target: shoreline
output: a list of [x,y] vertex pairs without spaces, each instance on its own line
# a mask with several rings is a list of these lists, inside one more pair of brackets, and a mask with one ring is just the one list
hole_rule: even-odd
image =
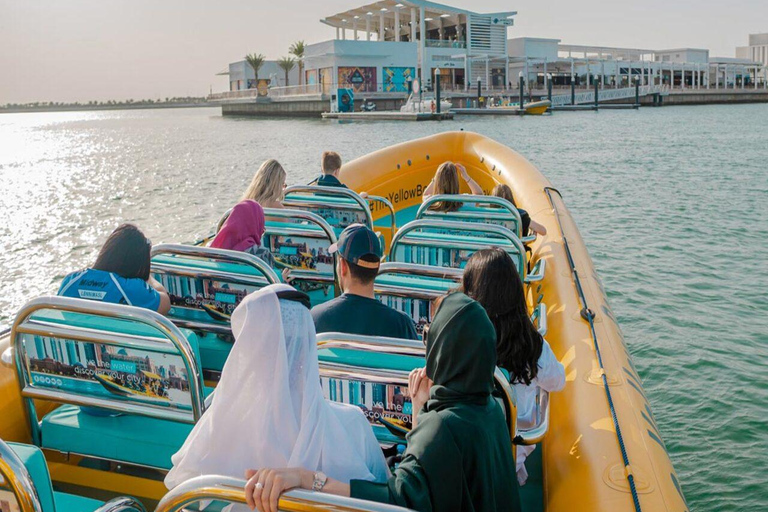
[[53,106],[5,108],[0,107],[0,114],[23,113],[56,112],[100,111],[115,110],[138,110],[157,109],[218,107],[221,105],[213,102],[192,102],[188,103],[166,103],[144,104],[89,105]]

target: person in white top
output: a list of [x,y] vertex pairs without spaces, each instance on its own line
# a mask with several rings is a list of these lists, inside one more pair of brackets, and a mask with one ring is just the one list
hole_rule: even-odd
[[[535,422],[534,411],[537,387],[549,392],[561,391],[565,385],[565,371],[563,365],[558,361],[549,345],[538,332],[529,318],[522,281],[510,256],[501,248],[491,248],[478,251],[471,256],[464,270],[461,291],[483,305],[495,328],[497,336],[497,365],[507,371],[517,396],[517,417],[519,426],[531,425]],[[517,475],[520,485],[525,485],[528,475],[523,462],[536,446],[517,446]]]
[[370,425],[359,407],[325,401],[320,382],[315,328],[308,307],[308,298],[286,284],[269,285],[247,296],[234,311],[231,318],[232,331],[236,341],[226,362],[211,405],[195,426],[182,447],[172,458],[173,467],[164,479],[169,490],[192,478],[206,474],[215,474],[243,478],[249,468],[284,467],[301,467],[346,482],[355,479],[384,482],[391,474]]

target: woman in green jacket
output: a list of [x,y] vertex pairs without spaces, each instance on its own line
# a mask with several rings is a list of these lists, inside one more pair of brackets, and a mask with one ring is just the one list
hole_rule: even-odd
[[[345,484],[301,468],[251,470],[247,472],[246,501],[251,508],[257,508],[262,512],[276,512],[280,493],[293,488],[302,488],[379,502],[394,504],[425,512],[459,511],[466,512],[520,511],[517,482],[510,438],[503,412],[491,394],[494,387],[493,375],[496,363],[496,338],[493,326],[482,306],[462,293],[454,293],[443,299],[426,336],[426,376],[433,382],[427,398],[423,393],[427,386],[414,390],[414,411],[418,411],[417,425],[407,436],[408,445],[401,463],[387,482],[378,483],[353,480]],[[416,408],[425,399],[424,407]]]

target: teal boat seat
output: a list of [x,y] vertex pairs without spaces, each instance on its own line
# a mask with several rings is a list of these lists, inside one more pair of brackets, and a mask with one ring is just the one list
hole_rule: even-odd
[[325,220],[333,229],[337,237],[347,226],[356,223],[362,224],[372,228],[372,223],[370,211],[366,201],[350,189],[309,186],[294,186],[286,189],[283,203],[285,207],[307,211],[316,214]]
[[[514,233],[518,238],[522,237],[522,223],[519,211],[514,205],[504,199],[492,196],[458,195],[436,195],[429,198],[420,206],[416,216],[417,219],[431,219],[445,221],[479,223],[490,224],[505,227]],[[430,206],[439,202],[459,203],[459,208],[450,212],[431,210]],[[446,232],[451,232],[450,228],[446,228]]]
[[[120,461],[139,465],[168,470],[172,467],[171,456],[180,449],[194,425],[179,422],[125,414],[114,416],[99,416],[87,413],[79,406],[63,405],[44,416],[41,426],[43,448],[55,450],[65,453],[73,453],[101,459]],[[212,388],[206,388],[206,396],[212,392]]]
[[29,473],[39,497],[43,512],[83,512],[96,510],[103,502],[93,499],[56,491],[53,490],[51,479],[47,464],[42,451],[35,446],[17,443],[7,443],[8,445],[23,463]]

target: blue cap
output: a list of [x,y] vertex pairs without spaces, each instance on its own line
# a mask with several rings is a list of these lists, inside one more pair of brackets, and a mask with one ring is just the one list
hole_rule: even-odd
[[[365,268],[378,268],[382,255],[382,249],[380,241],[377,235],[370,229],[364,225],[360,224],[352,224],[343,230],[337,242],[329,247],[329,253],[333,254],[337,251],[343,259],[349,262]],[[360,260],[365,256],[369,256],[375,258],[375,262]]]

